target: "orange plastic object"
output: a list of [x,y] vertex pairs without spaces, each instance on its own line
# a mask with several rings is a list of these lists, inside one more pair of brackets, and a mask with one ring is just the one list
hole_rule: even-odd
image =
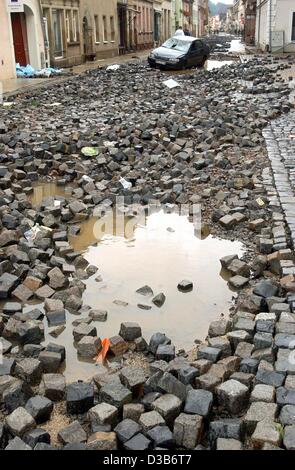
[[110,342],[109,338],[106,338],[102,340],[102,348],[98,354],[95,358],[95,362],[97,363],[101,361],[102,362],[104,362],[106,358],[106,356],[109,350],[110,346]]

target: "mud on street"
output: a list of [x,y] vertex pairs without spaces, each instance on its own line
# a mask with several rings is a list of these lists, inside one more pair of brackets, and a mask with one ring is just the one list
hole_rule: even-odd
[[[0,448],[32,450],[55,448],[112,450],[191,449],[295,448],[295,398],[294,365],[289,357],[295,338],[295,317],[293,313],[295,299],[293,166],[288,141],[293,132],[292,118],[282,144],[285,121],[294,112],[287,75],[294,59],[259,56],[231,61],[219,68],[195,69],[179,74],[150,69],[144,62],[121,64],[117,72],[99,68],[50,86],[7,98],[9,104],[0,108],[0,210],[1,216],[0,251],[0,329],[3,358],[0,368]],[[93,227],[103,218],[113,222],[117,212],[122,216],[122,225],[107,224],[106,231],[98,236]],[[104,339],[109,339],[107,361],[93,361],[104,346]],[[201,219],[197,232],[192,207],[200,205]],[[179,85],[170,90],[163,82],[171,77]],[[131,220],[132,231],[125,230]]]

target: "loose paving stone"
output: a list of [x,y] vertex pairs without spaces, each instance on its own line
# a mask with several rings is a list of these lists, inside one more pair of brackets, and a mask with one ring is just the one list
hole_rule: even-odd
[[119,335],[120,336],[126,341],[133,341],[137,338],[142,336],[141,328],[139,324],[134,322],[123,322],[125,323],[121,323]]
[[14,372],[16,376],[30,384],[35,385],[40,383],[42,372],[42,364],[39,360],[32,358],[26,358],[16,363]]
[[127,418],[131,419],[136,422],[139,422],[140,417],[144,414],[145,410],[144,405],[139,403],[131,403],[123,406],[123,419],[127,419]]
[[159,345],[167,344],[171,344],[171,340],[163,333],[158,332],[158,333],[153,334],[150,340],[149,345],[149,349],[151,353],[156,354],[156,352],[158,348]]
[[219,451],[233,451],[242,450],[242,443],[236,439],[218,438],[216,442],[216,450]]
[[189,292],[193,290],[193,282],[188,280],[183,280],[179,282],[177,286],[178,290],[182,292]]
[[174,420],[173,435],[174,439],[177,446],[183,447],[187,449],[194,449],[200,442],[202,438],[203,428],[203,417],[196,415],[190,415],[182,413]]
[[25,408],[30,414],[34,419],[37,424],[39,424],[49,420],[51,414],[53,410],[53,402],[47,398],[37,395],[35,395],[35,396],[29,399],[26,404]]
[[101,349],[102,346],[100,338],[92,336],[83,336],[77,344],[77,346],[78,354],[82,357],[90,358],[94,358],[98,353]]
[[260,384],[256,385],[251,393],[250,400],[250,402],[265,402],[269,403],[274,402],[275,396],[275,388],[272,386],[263,384]]
[[151,411],[141,414],[141,415],[138,421],[139,424],[144,432],[148,431],[156,426],[165,425],[165,421],[161,415],[156,411]]
[[125,367],[121,369],[120,374],[120,379],[123,385],[124,385],[135,393],[139,393],[141,391],[146,380],[146,376],[142,369],[134,367]]
[[230,414],[234,415],[239,414],[244,410],[247,405],[248,400],[249,396],[249,392],[247,387],[239,382],[234,380],[228,380],[222,384],[217,387],[217,396],[219,405],[227,410]]
[[117,441],[116,434],[113,432],[97,432],[89,436],[86,446],[87,450],[102,450],[106,451],[111,450],[117,450]]
[[155,448],[156,447],[163,447],[166,449],[171,449],[173,448],[175,443],[174,439],[173,434],[169,428],[168,426],[157,426],[147,432],[147,437],[151,439],[154,443]]
[[265,420],[266,418],[272,421],[274,421],[276,417],[278,408],[276,403],[272,403],[258,402],[258,401],[251,404],[244,418],[244,422],[246,426],[249,433],[252,434],[258,422]]
[[26,433],[23,437],[24,442],[34,449],[37,444],[40,443],[50,444],[50,436],[48,432],[43,429],[39,428],[36,428]]
[[40,352],[39,356],[39,360],[41,364],[42,368],[42,370],[46,373],[53,373],[58,372],[59,369],[62,361],[62,357],[60,353],[45,350]]
[[209,416],[213,402],[213,395],[211,392],[204,390],[189,390],[187,394],[186,402],[185,403],[184,412],[190,414],[196,414],[205,417]]
[[216,441],[218,438],[222,438],[239,440],[243,440],[244,435],[242,423],[241,419],[235,418],[225,418],[215,421],[211,421],[209,424],[209,440],[211,444],[211,448],[216,448]]
[[172,375],[171,373],[167,372],[166,372],[159,378],[157,386],[160,391],[177,396],[180,400],[184,401],[186,397],[187,391],[186,386]]
[[66,386],[65,377],[61,374],[56,374],[48,373],[42,375],[42,381],[40,385],[40,393],[44,395],[47,398],[53,401],[60,401],[64,399],[66,390]]
[[81,382],[76,382],[71,384],[67,385],[66,390],[66,401],[67,409],[68,413],[73,414],[81,414],[86,412],[93,407],[94,401],[94,389],[92,384],[85,383]]
[[295,425],[289,425],[285,427],[284,432],[283,444],[287,450],[295,450]]
[[200,359],[206,359],[212,362],[216,362],[220,357],[221,356],[221,352],[220,349],[205,346],[199,348],[197,354],[197,358]]
[[278,424],[268,419],[261,420],[263,421],[258,422],[255,430],[251,437],[251,440],[253,444],[254,448],[260,448],[266,443],[274,445],[279,446],[282,440]]
[[74,341],[79,342],[83,337],[90,336],[97,337],[97,332],[96,327],[93,326],[85,323],[81,323],[81,324],[76,327],[75,327],[73,331]]
[[78,421],[73,421],[73,422],[64,428],[60,430],[59,431],[57,436],[59,441],[64,445],[66,444],[73,443],[82,442],[82,443],[87,441],[87,435],[86,433]]
[[134,435],[138,434],[141,430],[141,426],[136,422],[130,419],[124,419],[116,426],[114,430],[116,434],[119,441],[123,443],[124,443],[130,440]]
[[144,451],[150,449],[152,446],[152,441],[142,434],[138,433],[133,437],[131,439],[124,443],[124,449],[132,451],[137,450]]
[[165,419],[166,423],[172,422],[179,414],[182,406],[182,401],[176,396],[168,393],[160,397],[155,400],[152,404],[152,408],[156,411]]
[[168,362],[174,359],[175,355],[175,346],[170,344],[164,345],[166,344],[160,344],[157,349],[156,354],[156,359],[159,360],[163,360]]
[[15,436],[21,437],[27,432],[36,427],[36,424],[34,419],[28,411],[24,407],[19,407],[12,412],[6,419],[6,424],[10,432]]
[[247,285],[249,281],[249,279],[243,276],[238,275],[234,275],[236,276],[231,277],[228,282],[230,286],[236,289],[240,289]]
[[276,387],[280,387],[284,382],[285,378],[285,374],[276,372],[272,370],[260,369],[258,369],[256,376],[256,382],[259,383],[269,385]]
[[118,411],[116,407],[111,405],[107,403],[99,403],[99,404],[89,409],[88,414],[91,423],[97,425],[102,425],[109,424],[113,425],[117,422],[118,416]]
[[122,408],[126,404],[132,402],[132,392],[127,388],[120,384],[116,383],[114,384],[107,384],[101,388],[100,392],[101,400],[114,406],[118,408]]
[[9,450],[16,451],[20,450],[21,451],[25,451],[32,450],[32,448],[21,439],[17,436],[10,440],[8,444],[5,448],[5,450]]
[[286,405],[281,408],[281,409],[279,417],[279,420],[283,426],[288,425],[295,425],[295,405]]
[[156,306],[160,308],[161,307],[162,307],[165,302],[166,298],[166,297],[164,293],[160,293],[156,295],[152,300],[152,301]]

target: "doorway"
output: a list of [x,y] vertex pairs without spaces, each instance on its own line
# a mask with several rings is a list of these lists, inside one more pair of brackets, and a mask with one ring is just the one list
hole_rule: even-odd
[[21,66],[25,66],[29,63],[27,34],[26,21],[25,13],[11,13],[11,19],[13,39],[15,56],[15,61],[21,65]]

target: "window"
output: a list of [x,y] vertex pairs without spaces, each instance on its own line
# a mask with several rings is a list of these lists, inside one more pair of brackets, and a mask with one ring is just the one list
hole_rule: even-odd
[[115,41],[115,33],[114,18],[112,15],[110,18],[110,23],[111,37],[111,41]]
[[74,42],[78,42],[79,40],[79,23],[78,10],[73,10],[72,21],[73,40]]
[[94,15],[94,38],[96,43],[98,43],[100,42],[99,31],[99,19],[98,15]]
[[295,41],[295,12],[293,12],[292,17],[292,24],[291,37],[291,41]]
[[106,16],[103,16],[103,41],[106,42],[107,42],[107,23]]
[[61,21],[62,15],[62,11],[57,9],[53,9],[52,12],[52,24],[54,43],[54,56],[57,57],[62,57],[63,55],[63,49],[62,34]]
[[72,35],[73,37],[72,28],[72,17],[71,12],[70,10],[66,10],[65,13],[66,30],[66,34],[67,40],[68,43],[72,41]]

